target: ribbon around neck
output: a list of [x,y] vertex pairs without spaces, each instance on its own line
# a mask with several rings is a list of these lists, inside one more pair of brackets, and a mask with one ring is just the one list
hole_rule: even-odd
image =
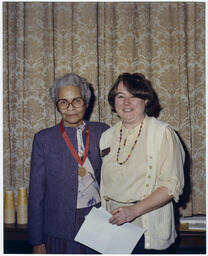
[[63,121],[64,123],[63,119],[62,119],[59,125],[60,130],[65,141],[70,151],[77,162],[78,162],[82,167],[87,157],[89,150],[90,137],[90,133],[88,125],[86,123],[86,129],[87,137],[86,142],[85,149],[83,157],[80,158],[78,154],[71,141],[67,135],[64,128]]

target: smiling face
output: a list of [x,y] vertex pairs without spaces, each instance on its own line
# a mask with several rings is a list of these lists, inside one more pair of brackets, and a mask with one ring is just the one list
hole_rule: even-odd
[[[59,108],[59,112],[60,112],[64,121],[64,125],[70,127],[77,127],[83,123],[83,119],[85,114],[86,109],[86,105],[76,108],[71,105],[73,104],[71,104],[68,107],[63,109]],[[76,86],[68,85],[58,90],[58,98],[61,99],[65,99],[70,103],[76,98],[78,98],[82,97],[81,95],[81,91],[80,87]]]
[[118,86],[117,92],[115,98],[115,109],[117,113],[121,118],[125,127],[130,129],[136,127],[140,121],[144,118],[145,114],[145,104],[146,104],[148,100],[144,100],[140,98],[136,97],[133,96],[127,89],[121,81]]

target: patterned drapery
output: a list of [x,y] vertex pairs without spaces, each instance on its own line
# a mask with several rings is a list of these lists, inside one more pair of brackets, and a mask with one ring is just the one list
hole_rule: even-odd
[[123,72],[141,72],[150,80],[158,94],[163,109],[159,118],[171,124],[178,132],[186,148],[187,156],[185,169],[186,183],[181,202],[182,215],[205,214],[205,3],[195,2],[79,2],[3,2],[3,117],[4,139],[4,189],[14,188],[16,194],[18,187],[29,184],[30,159],[33,137],[35,132],[55,124],[61,119],[50,99],[48,90],[54,79],[72,71],[85,77],[92,83],[96,100],[91,117],[92,120],[114,124],[118,119],[116,115],[112,114],[107,99],[108,91],[116,77]]

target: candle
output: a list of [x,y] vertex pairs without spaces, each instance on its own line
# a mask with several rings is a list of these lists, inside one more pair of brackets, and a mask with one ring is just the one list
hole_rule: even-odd
[[4,223],[7,224],[11,224],[15,223],[15,212],[14,199],[14,195],[13,191],[9,190],[7,191],[5,191],[4,196]]
[[25,187],[22,187],[18,189],[18,193],[17,206],[17,224],[27,224],[28,222],[28,206],[27,191]]

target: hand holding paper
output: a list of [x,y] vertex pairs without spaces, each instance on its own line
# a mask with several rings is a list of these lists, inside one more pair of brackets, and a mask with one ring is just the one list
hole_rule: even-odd
[[87,215],[85,220],[75,238],[75,241],[79,242],[101,253],[106,254],[130,254],[141,237],[145,231],[143,229],[131,223],[126,223],[120,226],[114,225],[109,223],[109,219],[111,216],[103,207],[97,208],[93,207],[89,214]]

